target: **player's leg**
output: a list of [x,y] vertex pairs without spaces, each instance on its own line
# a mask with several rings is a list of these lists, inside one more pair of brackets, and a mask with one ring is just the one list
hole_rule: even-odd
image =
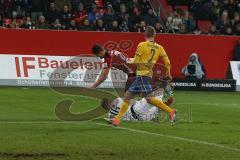
[[112,120],[112,124],[115,126],[119,126],[121,118],[127,111],[129,106],[130,100],[133,99],[135,94],[139,92],[139,81],[138,77],[135,77],[133,82],[128,89],[128,91],[126,91],[124,96],[123,101],[120,106],[120,109],[118,115]]
[[149,104],[150,103],[152,105],[153,105],[165,111],[166,112],[170,113],[174,110],[173,109],[166,105],[161,99],[151,96],[147,96],[147,98],[146,98]]
[[[115,118],[118,120],[120,120],[123,115],[127,112],[131,98],[132,100],[134,95],[128,91],[131,86],[135,80],[136,78],[136,74],[134,73],[131,74],[130,75],[129,73],[128,78],[125,85],[125,94],[123,100],[124,101],[120,104],[120,108],[119,113]],[[137,84],[134,84],[134,88],[136,85]],[[132,88],[133,90],[133,85]]]
[[164,92],[163,96],[164,102],[167,106],[171,106],[172,105],[174,101],[173,92],[173,87],[170,82],[167,82],[167,84],[164,88]]
[[165,111],[166,112],[168,112],[170,117],[170,121],[173,122],[175,121],[176,114],[176,110],[171,108],[172,107],[167,106],[161,99],[153,97],[151,94],[147,96],[146,99],[148,102],[149,103]]
[[163,102],[168,106],[171,106],[172,105],[174,101],[174,97],[173,96],[169,96],[171,97],[167,97],[169,98]]
[[[171,122],[175,121],[175,118],[176,110],[171,108],[170,105],[171,105],[173,101],[173,97],[168,98],[166,102],[163,102],[163,100],[156,97],[151,93],[146,98],[146,99],[150,104],[155,106],[159,108],[168,113],[169,113]],[[170,83],[166,81],[161,80],[157,74],[155,77],[155,79],[153,79],[151,84],[152,86],[152,88],[156,89],[160,88],[164,88],[164,97],[167,96],[167,97],[172,96],[172,87]]]
[[122,117],[127,111],[128,110],[131,99],[133,99],[134,98],[132,93],[131,93],[128,91],[127,91],[124,96],[123,101],[120,105],[120,109],[118,114],[115,118],[119,120],[122,118]]
[[133,99],[133,94],[128,91],[127,91],[124,96],[124,98],[121,104],[120,105],[120,109],[118,115],[114,118],[112,120],[112,125],[117,126],[121,125],[120,124],[120,121],[123,116],[124,116],[128,109],[129,108],[130,100]]
[[144,85],[143,85],[145,93],[144,91],[143,94],[149,104],[153,105],[169,113],[171,113],[173,110],[171,108],[164,104],[162,100],[153,96],[152,92],[153,92],[151,81],[151,79],[149,77],[143,76],[142,75],[141,80]]
[[134,98],[134,93],[137,92],[138,92],[138,85],[139,87],[138,80],[138,76],[137,78],[134,72],[133,74],[129,74],[128,77],[125,88],[125,94],[123,100],[123,101],[120,106],[120,110],[118,116],[117,114],[116,119],[120,120],[123,115],[125,114],[128,109],[130,101],[130,100]]
[[[169,113],[171,122],[173,122],[175,120],[175,116],[176,110],[171,108],[167,105],[160,99],[155,97],[152,93],[153,92],[149,93],[146,97],[146,99],[148,103],[157,107],[168,113]],[[155,83],[152,83],[148,85],[151,85],[151,87],[155,87],[154,84]]]

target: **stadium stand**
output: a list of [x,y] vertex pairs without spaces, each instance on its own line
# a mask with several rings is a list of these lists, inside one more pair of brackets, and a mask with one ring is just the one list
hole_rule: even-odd
[[123,0],[2,0],[0,3],[0,27],[5,28],[44,29],[63,30],[101,31],[126,32],[144,32],[147,25],[151,25],[155,27],[158,33],[169,33],[192,34],[202,34],[217,35],[221,34],[230,35],[240,35],[240,23],[239,12],[240,0],[129,0],[131,1]]
[[[202,33],[213,35],[225,34],[226,35],[240,35],[240,24],[239,13],[240,1],[238,0],[160,0],[164,6],[163,8],[167,8],[168,12],[169,10],[169,6],[171,6],[174,14],[172,18],[176,20],[176,17],[182,17],[177,14],[181,14],[187,10],[191,13],[190,17],[192,16],[194,20],[196,25],[196,30],[192,32],[195,33],[200,33],[195,31],[200,30],[201,34]],[[184,21],[188,23],[181,22],[184,24],[181,24],[187,26],[189,25],[189,21]],[[172,16],[170,12],[169,17],[171,17]],[[189,33],[188,29],[186,32]],[[180,27],[181,23],[179,23]],[[184,27],[182,28],[186,28],[188,27]],[[178,29],[177,32],[179,32]],[[184,7],[181,6],[186,6]]]
[[92,1],[90,0],[58,0],[54,1],[36,0],[4,0],[0,2],[0,26],[7,28],[43,29],[68,30],[98,31],[110,31],[123,32],[134,31],[132,32],[140,31],[144,31],[147,25],[154,25],[158,21],[158,17],[154,13],[152,8],[147,0],[138,1],[138,0],[127,1],[113,0],[105,0],[107,1],[99,0]]

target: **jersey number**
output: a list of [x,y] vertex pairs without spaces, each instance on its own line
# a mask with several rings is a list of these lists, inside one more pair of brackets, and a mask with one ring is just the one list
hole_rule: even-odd
[[156,49],[151,49],[151,52],[152,56],[149,61],[150,63],[152,61],[156,51],[154,50]]

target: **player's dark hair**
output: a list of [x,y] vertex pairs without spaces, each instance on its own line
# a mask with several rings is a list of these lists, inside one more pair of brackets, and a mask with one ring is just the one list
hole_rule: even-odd
[[104,50],[104,49],[101,45],[95,44],[94,44],[92,48],[92,53],[96,55],[100,53],[100,52]]
[[156,32],[155,28],[151,26],[147,26],[145,33],[145,35],[148,39],[149,38],[155,37],[156,33]]

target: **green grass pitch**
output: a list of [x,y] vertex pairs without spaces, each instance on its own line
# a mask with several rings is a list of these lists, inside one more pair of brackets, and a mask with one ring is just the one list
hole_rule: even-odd
[[176,91],[175,96],[176,101],[174,107],[178,109],[179,115],[184,114],[189,115],[192,121],[182,119],[175,126],[171,126],[168,122],[150,123],[136,122],[123,122],[121,128],[115,128],[108,125],[101,118],[85,122],[62,122],[57,119],[54,113],[54,107],[56,103],[63,99],[69,98],[75,100],[72,108],[72,112],[77,112],[89,110],[93,106],[99,103],[97,100],[89,99],[87,97],[64,95],[56,93],[47,88],[0,88],[0,160],[104,160],[189,160],[240,160],[240,93],[211,92],[198,92]]

